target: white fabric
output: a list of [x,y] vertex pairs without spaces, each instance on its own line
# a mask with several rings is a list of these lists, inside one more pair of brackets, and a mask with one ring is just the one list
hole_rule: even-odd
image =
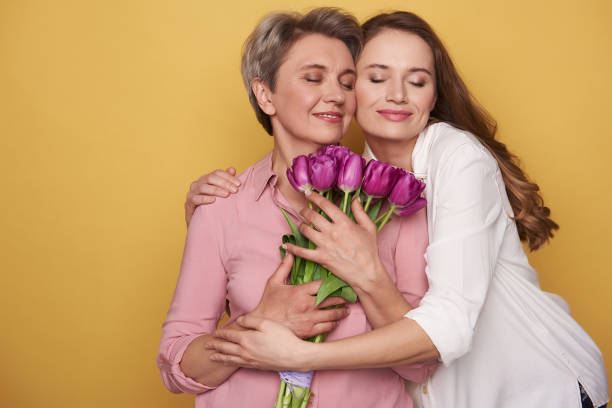
[[[559,297],[541,290],[536,272],[529,264],[521,243],[497,162],[474,136],[444,123],[437,123],[426,128],[418,137],[413,154],[414,173],[426,181],[427,214],[430,243],[426,252],[429,287],[419,306],[406,314],[424,329],[439,351],[443,363],[430,380],[416,388],[415,403],[426,408],[508,408],[581,407],[578,381],[582,384],[597,408],[608,401],[607,379],[601,353],[587,334],[571,317],[566,303]],[[374,157],[367,145],[364,157]]]

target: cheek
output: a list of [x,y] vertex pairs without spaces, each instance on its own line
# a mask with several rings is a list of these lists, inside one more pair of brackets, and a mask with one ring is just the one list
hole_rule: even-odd
[[355,113],[357,105],[357,100],[356,95],[353,91],[353,93],[347,93],[345,100],[345,103],[346,115],[352,117]]
[[427,114],[429,114],[433,109],[435,105],[436,98],[435,93],[434,91],[430,91],[428,92],[424,92],[420,96],[418,103],[420,109],[422,113]]
[[355,88],[355,94],[357,106],[363,108],[371,104],[371,101],[373,93],[366,84],[360,84],[358,81]]

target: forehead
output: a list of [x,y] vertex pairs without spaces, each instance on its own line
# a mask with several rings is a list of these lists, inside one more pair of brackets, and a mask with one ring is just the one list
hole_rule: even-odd
[[364,67],[373,64],[382,64],[394,68],[408,68],[417,66],[429,69],[433,72],[434,66],[434,62],[432,50],[429,46],[422,38],[415,34],[406,31],[398,30],[384,29],[368,41],[365,45],[363,51],[360,56],[357,66]]
[[342,71],[355,68],[351,54],[347,46],[341,40],[320,34],[306,34],[299,39],[291,46],[286,55],[283,63],[281,67],[286,66],[286,68],[298,69],[305,65],[317,64],[322,65],[332,70],[338,70]]

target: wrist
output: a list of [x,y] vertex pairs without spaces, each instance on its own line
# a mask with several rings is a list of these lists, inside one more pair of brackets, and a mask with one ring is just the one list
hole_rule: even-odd
[[294,349],[293,356],[293,361],[291,366],[291,370],[295,371],[306,372],[315,370],[317,365],[316,362],[317,352],[317,348],[318,344],[303,340],[300,347]]
[[377,293],[381,292],[385,292],[386,287],[391,283],[391,285],[395,286],[386,270],[379,259],[378,259],[370,269],[369,267],[370,273],[365,274],[364,278],[352,285],[355,291],[359,297],[371,297],[376,296]]

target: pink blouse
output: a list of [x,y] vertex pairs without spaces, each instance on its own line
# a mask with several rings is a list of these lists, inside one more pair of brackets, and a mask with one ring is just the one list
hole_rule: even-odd
[[[189,226],[180,273],[172,302],[163,328],[157,363],[164,383],[171,392],[197,393],[195,407],[270,407],[274,405],[279,387],[279,378],[276,372],[240,368],[222,384],[215,388],[205,386],[187,377],[181,370],[179,364],[189,343],[199,336],[213,332],[224,313],[227,300],[231,317],[230,322],[254,309],[262,296],[267,279],[277,268],[281,260],[279,250],[282,235],[291,232],[279,208],[283,208],[299,223],[299,217],[276,188],[277,177],[272,171],[271,153],[262,159],[239,176],[242,182],[239,192],[226,199],[219,199],[213,204],[198,207]],[[311,388],[313,393],[309,407],[333,408],[350,407],[412,407],[412,401],[404,385],[404,379],[420,383],[431,374],[436,366],[435,362],[388,368],[316,371]],[[416,306],[427,289],[424,254],[428,242],[425,210],[393,221],[379,234],[378,243],[382,262],[400,290],[411,305]],[[327,342],[372,330],[361,306],[357,303],[349,305],[351,313],[328,335]]]

